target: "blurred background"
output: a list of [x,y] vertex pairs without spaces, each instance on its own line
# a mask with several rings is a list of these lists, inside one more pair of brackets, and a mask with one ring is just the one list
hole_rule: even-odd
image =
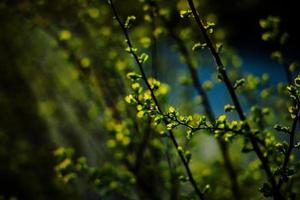
[[[0,176],[0,199],[173,199],[185,199],[190,197],[178,195],[179,187],[183,191],[190,191],[189,186],[181,185],[173,175],[179,175],[182,169],[174,151],[167,153],[171,147],[165,140],[160,140],[155,127],[146,119],[136,121],[135,108],[126,104],[124,98],[130,91],[129,83],[125,77],[126,73],[136,69],[133,60],[124,50],[124,38],[113,16],[106,0],[1,0],[0,5]],[[272,15],[281,18],[280,30],[289,32],[289,38],[283,49],[287,61],[292,62],[299,54],[299,30],[297,26],[297,1],[245,0],[233,1],[195,0],[199,13],[205,20],[215,22],[214,40],[224,42],[224,61],[228,67],[231,77],[240,77],[245,75],[249,81],[260,88],[248,97],[241,94],[246,112],[250,110],[249,101],[265,106],[270,102],[256,96],[272,96],[271,91],[263,91],[263,81],[267,80],[267,87],[277,86],[279,82],[287,83],[284,69],[281,64],[271,59],[270,54],[281,47],[277,44],[271,44],[262,40],[261,36],[264,31],[259,27],[259,19]],[[198,97],[190,83],[188,73],[174,42],[160,19],[153,18],[145,7],[147,1],[126,0],[122,1],[115,0],[115,4],[123,20],[129,15],[134,15],[138,18],[130,32],[134,44],[140,49],[150,54],[150,61],[145,67],[148,75],[156,76],[160,81],[167,84],[160,100],[165,105],[172,105],[177,108],[184,114],[203,113]],[[196,171],[204,182],[220,184],[213,189],[218,195],[214,199],[231,199],[230,183],[225,174],[216,140],[212,137],[201,134],[191,143],[194,159],[192,170]],[[100,169],[101,183],[91,182],[82,176],[67,185],[57,178],[55,168],[57,162],[53,153],[60,146],[72,148],[74,157],[85,156],[89,166]],[[213,62],[208,52],[198,53],[190,52],[201,80],[206,84],[213,109],[216,115],[222,114],[224,104],[230,103],[226,89],[216,78]],[[167,13],[168,21],[183,40],[189,50],[194,43],[202,39],[192,20],[179,18],[179,11],[188,8],[186,2],[182,0],[157,1],[163,12]],[[248,185],[241,193],[255,199],[259,197],[253,191],[261,181],[260,172],[252,172],[257,166],[256,162],[252,163],[253,155],[240,157],[240,142],[235,142],[230,153],[240,175],[239,180],[242,185]],[[168,165],[166,159],[176,160],[170,165],[175,167],[171,174],[167,173]],[[139,152],[146,152],[139,163]],[[246,165],[251,167],[247,172],[242,170]],[[286,105],[283,98],[277,105]],[[269,121],[277,121],[273,115]],[[64,182],[70,182],[70,176]]]

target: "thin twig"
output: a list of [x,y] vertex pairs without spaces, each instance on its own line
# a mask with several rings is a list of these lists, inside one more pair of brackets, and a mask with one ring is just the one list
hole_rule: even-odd
[[[286,153],[285,154],[284,160],[281,169],[284,174],[285,173],[287,169],[291,154],[294,147],[295,133],[295,132],[297,125],[300,113],[300,108],[299,103],[298,101],[297,110],[298,108],[297,114],[298,115],[294,118],[291,129],[289,133],[289,145]],[[283,183],[283,180],[282,177],[279,181],[278,186],[279,190]]]
[[[119,17],[117,12],[112,1],[113,0],[108,0],[114,15],[120,26],[123,32],[126,39],[126,42],[130,50],[129,50],[137,64],[141,73],[143,79],[145,83],[151,94],[152,99],[157,107],[158,111],[162,113],[162,111],[160,107],[157,99],[148,81],[142,65],[138,58],[137,54],[132,50],[133,46],[130,40],[127,30]],[[199,199],[204,200],[204,194],[200,191],[189,167],[189,165],[183,154],[183,152],[178,150],[179,145],[178,144],[176,139],[171,129],[168,132],[174,146],[184,166],[188,176],[189,180],[193,187]],[[166,125],[166,123],[168,122],[164,121]]]
[[241,120],[245,122],[246,128],[249,132],[249,138],[253,147],[254,152],[256,153],[262,164],[262,166],[265,171],[269,181],[270,182],[272,186],[273,194],[274,199],[283,199],[282,195],[278,189],[277,184],[272,172],[268,163],[268,159],[264,156],[256,140],[256,138],[250,131],[250,127],[246,121],[246,118],[244,114],[240,103],[234,89],[225,69],[225,68],[219,55],[203,24],[198,14],[194,5],[193,0],[187,0],[193,14],[195,20],[202,34],[213,57],[218,68],[219,72],[222,76],[224,82],[230,95],[232,100],[240,119]]
[[[184,44],[184,42],[175,32],[173,28],[168,21],[164,16],[160,16],[163,22],[167,28],[171,36],[174,40],[179,48],[179,52],[181,53],[184,58],[187,67],[189,71],[190,75],[192,79],[193,85],[197,92],[202,98],[202,106],[209,120],[212,122],[215,120],[215,116],[207,94],[202,85],[195,66],[194,65],[191,61],[191,58],[187,48]],[[237,174],[235,170],[231,161],[230,155],[228,153],[228,145],[223,139],[219,138],[217,140],[221,151],[224,162],[225,168],[227,172],[230,179],[231,185],[231,191],[235,199],[238,200],[240,199],[240,190],[238,184],[237,178]]]

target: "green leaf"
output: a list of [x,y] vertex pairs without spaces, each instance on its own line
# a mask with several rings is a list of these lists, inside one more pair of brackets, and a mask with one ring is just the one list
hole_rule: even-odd
[[200,44],[202,43],[197,43],[193,45],[192,50],[195,51],[196,51],[200,49],[203,49],[208,45],[205,43]]
[[268,16],[268,17],[264,19],[260,19],[259,22],[260,27],[264,29],[273,29],[278,28],[280,21],[281,21],[279,17],[273,16]]
[[187,129],[186,136],[187,140],[190,140],[193,135],[193,132],[190,128],[188,131]]
[[296,148],[300,149],[300,142],[298,142],[293,146]]
[[184,151],[182,146],[178,146],[177,148],[178,152],[179,152],[183,153]]
[[271,58],[276,61],[280,63],[284,62],[283,61],[283,56],[281,52],[279,51],[275,51],[271,53]]
[[154,121],[157,125],[161,123],[161,121],[162,123],[164,118],[160,115],[157,115],[154,119]]
[[181,175],[180,177],[179,175],[179,180],[183,182],[185,182],[189,181],[189,178],[183,175]]
[[233,89],[237,89],[237,88],[242,86],[243,84],[244,86],[245,80],[244,78],[241,79],[235,81],[237,82],[235,82],[233,87],[235,88]]
[[294,82],[297,87],[300,87],[300,75],[299,75],[295,78]]
[[124,25],[126,29],[132,28],[131,27],[133,23],[136,19],[136,17],[134,16],[128,16],[126,20],[125,25]]
[[267,32],[263,33],[261,37],[263,41],[270,41],[272,38],[272,33],[270,32]]
[[260,27],[264,29],[268,28],[269,27],[268,22],[266,19],[260,19],[259,22]]
[[228,104],[224,106],[224,110],[225,112],[229,112],[235,109],[235,106]]
[[171,106],[168,108],[168,112],[171,113],[175,113],[175,108]]
[[149,55],[145,53],[142,53],[138,58],[140,63],[142,64],[146,62],[149,58]]
[[178,124],[174,122],[170,122],[172,123],[167,124],[166,128],[168,129],[166,130],[171,130],[177,126]]
[[131,88],[135,91],[139,91],[141,88],[139,83],[135,82],[133,84],[132,82]]
[[210,90],[213,86],[213,82],[209,80],[208,80],[204,82],[203,85],[203,89],[208,90]]
[[133,104],[137,102],[135,98],[134,99],[133,95],[129,94],[131,95],[129,95],[125,97],[125,101],[130,104]]
[[185,153],[185,157],[188,163],[189,162],[190,162],[192,155],[190,151],[186,151]]
[[211,34],[214,32],[214,29],[211,27],[207,29],[208,33]]
[[273,127],[275,130],[286,133],[289,133],[289,127],[284,126],[277,124],[276,123]]
[[213,22],[207,22],[205,26],[203,27],[208,30],[209,29],[214,27],[215,25],[215,23]]
[[183,18],[190,17],[192,15],[192,11],[190,10],[181,10],[180,13],[180,17]]
[[225,122],[227,117],[225,116],[227,115],[221,115],[217,118],[217,122],[220,123],[224,123]]
[[219,54],[221,52],[223,48],[223,44],[221,43],[217,43],[216,45],[216,49]]
[[299,65],[298,62],[294,61],[296,62],[292,62],[289,66],[289,70],[290,72],[294,72]]
[[72,35],[70,31],[68,30],[62,30],[59,34],[59,39],[63,41],[66,41],[71,39]]
[[134,72],[130,72],[128,73],[127,73],[126,77],[132,81],[136,81],[140,79],[141,78],[143,77],[141,75]]
[[288,110],[290,114],[292,119],[296,118],[297,114],[297,109],[295,107],[291,106],[288,108]]
[[211,188],[209,184],[206,184],[203,190],[204,195],[205,194],[209,192]]
[[206,26],[203,27],[207,30],[208,33],[212,34],[214,31],[215,23],[213,22],[207,22]]
[[138,51],[138,49],[133,47],[132,48],[128,47],[124,50],[129,53],[134,53]]

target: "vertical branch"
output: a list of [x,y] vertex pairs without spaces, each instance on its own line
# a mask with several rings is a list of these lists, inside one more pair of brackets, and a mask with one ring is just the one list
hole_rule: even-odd
[[[163,22],[167,28],[172,38],[173,38],[177,45],[179,49],[179,51],[184,58],[187,67],[190,75],[191,76],[193,85],[198,94],[202,97],[202,103],[204,110],[210,121],[214,121],[215,120],[215,116],[207,94],[202,85],[195,66],[194,65],[191,61],[192,60],[189,53],[187,48],[185,45],[183,40],[177,35],[172,27],[168,21],[164,16],[160,16]],[[235,199],[238,200],[240,199],[240,190],[238,184],[236,171],[235,171],[229,155],[228,152],[228,146],[226,142],[221,139],[218,139],[218,144],[221,151],[224,162],[225,168],[227,172],[230,179],[231,185],[231,191]]]
[[[291,154],[294,147],[295,133],[295,132],[299,118],[300,112],[299,100],[297,98],[297,116],[294,118],[291,129],[289,133],[289,145],[285,155],[283,163],[281,169],[283,174],[284,173],[285,173],[288,167],[288,162],[289,164]],[[282,177],[279,181],[278,186],[279,190],[283,183],[283,180]]]
[[257,155],[261,162],[263,168],[266,173],[267,176],[270,183],[271,183],[273,195],[274,199],[284,199],[277,186],[277,184],[269,165],[267,157],[264,156],[257,142],[256,138],[251,132],[249,124],[246,122],[246,118],[244,114],[240,103],[231,82],[227,74],[226,70],[218,53],[203,24],[198,14],[194,5],[193,0],[187,0],[193,14],[195,20],[201,32],[214,59],[218,69],[219,74],[220,73],[230,95],[237,112],[240,119],[241,120],[245,122],[245,127],[248,133],[248,135],[254,151]]
[[[129,50],[139,68],[142,78],[150,92],[153,101],[157,108],[160,113],[162,113],[160,106],[152,88],[151,88],[150,84],[147,79],[147,77],[144,71],[142,64],[139,60],[137,54],[132,50],[133,46],[129,37],[127,30],[121,20],[116,10],[112,1],[113,0],[108,0],[109,3],[114,15],[120,26],[126,39],[126,42],[130,50]],[[204,195],[199,189],[191,171],[189,167],[189,165],[183,154],[183,152],[178,150],[179,146],[175,137],[172,130],[169,130],[168,132],[171,140],[183,164],[187,174],[190,182],[192,185],[199,199],[204,200]],[[164,120],[164,123],[167,124],[167,120]]]

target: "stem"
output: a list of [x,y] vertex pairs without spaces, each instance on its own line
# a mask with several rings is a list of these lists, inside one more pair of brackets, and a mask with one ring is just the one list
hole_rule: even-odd
[[[205,112],[211,122],[215,120],[215,116],[206,92],[202,86],[200,79],[197,73],[197,71],[191,60],[188,50],[184,44],[184,41],[178,36],[170,25],[165,18],[162,17],[163,22],[165,23],[169,31],[171,36],[175,41],[178,46],[180,52],[184,58],[191,77],[192,79],[193,85],[197,92],[202,98],[202,104]],[[228,144],[221,139],[218,139],[218,144],[221,151],[224,162],[225,168],[230,179],[231,185],[231,191],[235,199],[238,200],[240,199],[240,190],[238,185],[237,176],[230,158],[230,156],[228,153]]]
[[[297,125],[299,117],[300,107],[298,104],[298,113],[296,117],[295,117],[293,121],[291,130],[290,131],[289,146],[285,155],[283,164],[282,165],[281,169],[283,173],[287,170],[287,167],[290,160],[290,156],[294,147],[295,133],[295,132]],[[279,190],[283,183],[283,179],[280,179],[278,185]]]
[[[138,58],[137,54],[132,50],[133,46],[130,40],[127,30],[124,25],[121,21],[116,10],[112,1],[113,0],[108,0],[114,15],[120,26],[126,39],[127,44],[130,49],[130,52],[134,58],[134,59],[138,66],[142,76],[142,78],[144,81],[151,94],[151,96],[159,112],[162,113],[162,111],[160,107],[157,99],[148,81],[142,65]],[[190,182],[192,185],[199,199],[204,200],[204,195],[200,190],[198,187],[187,162],[183,154],[183,152],[178,150],[178,146],[179,146],[175,137],[172,130],[169,130],[169,137],[170,137],[175,148],[184,166]],[[164,120],[165,124],[167,124],[166,120]]]
[[240,120],[244,121],[246,126],[247,131],[249,131],[249,137],[255,153],[256,153],[262,164],[262,166],[265,171],[269,181],[270,182],[272,186],[274,199],[280,198],[283,199],[283,198],[280,192],[277,187],[277,184],[272,172],[268,163],[268,159],[264,156],[256,140],[255,136],[251,134],[250,129],[250,127],[246,121],[246,118],[244,114],[240,103],[233,87],[231,81],[230,81],[226,71],[221,59],[217,51],[208,35],[204,26],[196,10],[194,5],[193,0],[187,0],[193,14],[195,20],[202,34],[213,57],[218,68],[219,72],[222,76],[224,82],[230,95],[237,112],[240,119]]

